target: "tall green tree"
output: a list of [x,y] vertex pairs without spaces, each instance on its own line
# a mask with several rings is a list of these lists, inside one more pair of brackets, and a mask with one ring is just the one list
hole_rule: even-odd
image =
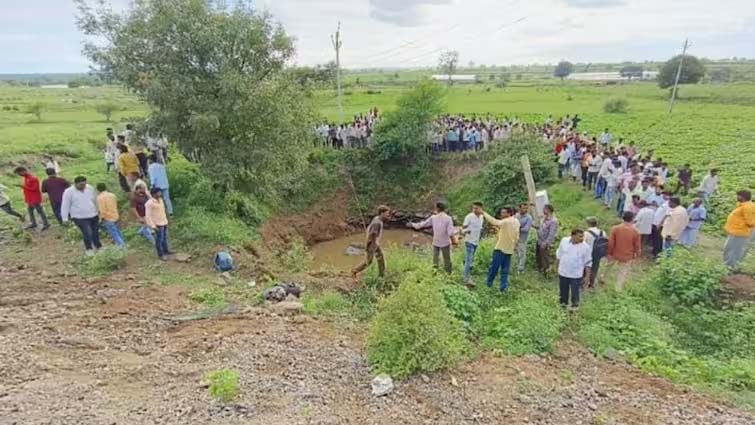
[[438,68],[441,73],[445,74],[448,78],[448,84],[451,85],[454,83],[452,78],[456,73],[458,69],[460,57],[459,59],[459,51],[446,51],[441,54],[439,60],[439,64]]
[[[679,82],[679,84],[696,84],[702,79],[706,72],[705,67],[697,57],[689,55],[685,55]],[[665,63],[658,74],[658,83],[660,88],[667,88],[674,85],[681,58],[681,55],[677,55]]]
[[246,1],[239,1],[231,8],[222,0],[160,0],[136,1],[122,13],[114,12],[105,0],[75,0],[78,7],[78,26],[87,39],[83,52],[95,65],[144,99],[151,107],[152,118],[189,158],[199,161],[221,189],[242,191],[271,199],[279,198],[294,185],[301,184],[300,172],[304,169],[312,135],[313,110],[302,89],[284,69],[285,64],[294,54],[293,40],[269,14],[257,12]]
[[573,72],[575,66],[570,62],[564,61],[559,62],[554,71],[554,76],[559,78],[562,80]]

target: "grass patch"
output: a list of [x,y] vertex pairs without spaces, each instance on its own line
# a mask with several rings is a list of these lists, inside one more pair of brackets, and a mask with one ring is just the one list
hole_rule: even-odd
[[226,297],[224,292],[221,288],[208,288],[200,289],[191,293],[189,297],[192,301],[203,305],[210,308],[221,308],[227,305]]
[[304,312],[311,315],[330,317],[336,317],[348,315],[351,308],[351,302],[341,294],[335,291],[327,291],[317,296],[305,295],[303,298]]
[[239,376],[237,372],[227,369],[221,369],[207,374],[206,378],[209,384],[208,390],[211,397],[216,400],[223,403],[229,403],[235,400],[239,394]]
[[109,274],[121,268],[125,267],[127,258],[127,250],[116,247],[107,247],[97,251],[95,255],[91,256],[87,256],[83,254],[75,260],[74,265],[78,272],[84,275],[97,276]]

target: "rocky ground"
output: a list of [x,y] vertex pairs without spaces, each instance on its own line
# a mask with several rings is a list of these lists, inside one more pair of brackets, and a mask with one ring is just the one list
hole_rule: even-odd
[[[40,241],[36,235],[31,248],[6,241],[0,248],[0,424],[12,424],[406,424],[754,424],[753,415],[647,375],[618,360],[602,360],[566,339],[553,355],[506,358],[483,356],[452,371],[415,377],[396,384],[395,390],[384,398],[371,395],[371,375],[364,353],[364,329],[358,326],[318,320],[303,315],[283,316],[261,307],[239,306],[228,314],[203,320],[187,320],[186,314],[198,309],[187,297],[189,290],[185,285],[161,283],[152,277],[157,267],[184,267],[178,264],[159,265],[151,259],[104,278],[85,278],[75,273],[68,263],[79,248],[49,237]],[[204,378],[207,372],[225,367],[240,372],[240,396],[233,406],[223,406],[210,399]]]

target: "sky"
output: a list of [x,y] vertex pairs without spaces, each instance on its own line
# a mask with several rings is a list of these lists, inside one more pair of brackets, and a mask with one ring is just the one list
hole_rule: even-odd
[[[555,63],[562,59],[577,62],[607,62],[664,60],[680,52],[685,36],[691,39],[690,54],[714,59],[736,57],[755,58],[755,5],[751,0],[535,0],[253,0],[255,8],[268,11],[296,38],[297,54],[294,62],[301,65],[321,64],[335,58],[330,39],[340,20],[343,43],[340,57],[344,68],[435,66],[442,50],[459,50],[462,64],[505,65],[539,63]],[[81,54],[81,38],[75,24],[73,0],[0,0],[0,73],[85,72],[89,64]],[[129,0],[111,0],[116,9],[125,7]]]

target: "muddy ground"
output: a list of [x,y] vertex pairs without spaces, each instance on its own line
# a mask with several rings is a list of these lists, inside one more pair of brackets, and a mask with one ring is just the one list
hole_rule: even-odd
[[[484,356],[450,371],[411,378],[386,397],[376,398],[370,394],[371,375],[364,352],[365,327],[351,323],[323,321],[306,316],[277,316],[264,308],[240,304],[233,313],[204,320],[187,320],[185,315],[199,308],[187,298],[189,290],[184,284],[167,284],[154,276],[165,267],[187,280],[212,275],[201,258],[190,264],[159,264],[148,254],[130,260],[127,268],[105,278],[80,277],[69,264],[81,249],[56,238],[54,231],[46,236],[35,235],[31,246],[10,239],[4,230],[0,245],[0,424],[17,424],[475,424],[754,424],[755,418],[751,414],[641,372],[623,362],[599,359],[566,338],[553,355],[518,358]],[[241,395],[234,406],[221,406],[209,397],[204,378],[207,372],[222,368],[235,369],[241,376]]]

